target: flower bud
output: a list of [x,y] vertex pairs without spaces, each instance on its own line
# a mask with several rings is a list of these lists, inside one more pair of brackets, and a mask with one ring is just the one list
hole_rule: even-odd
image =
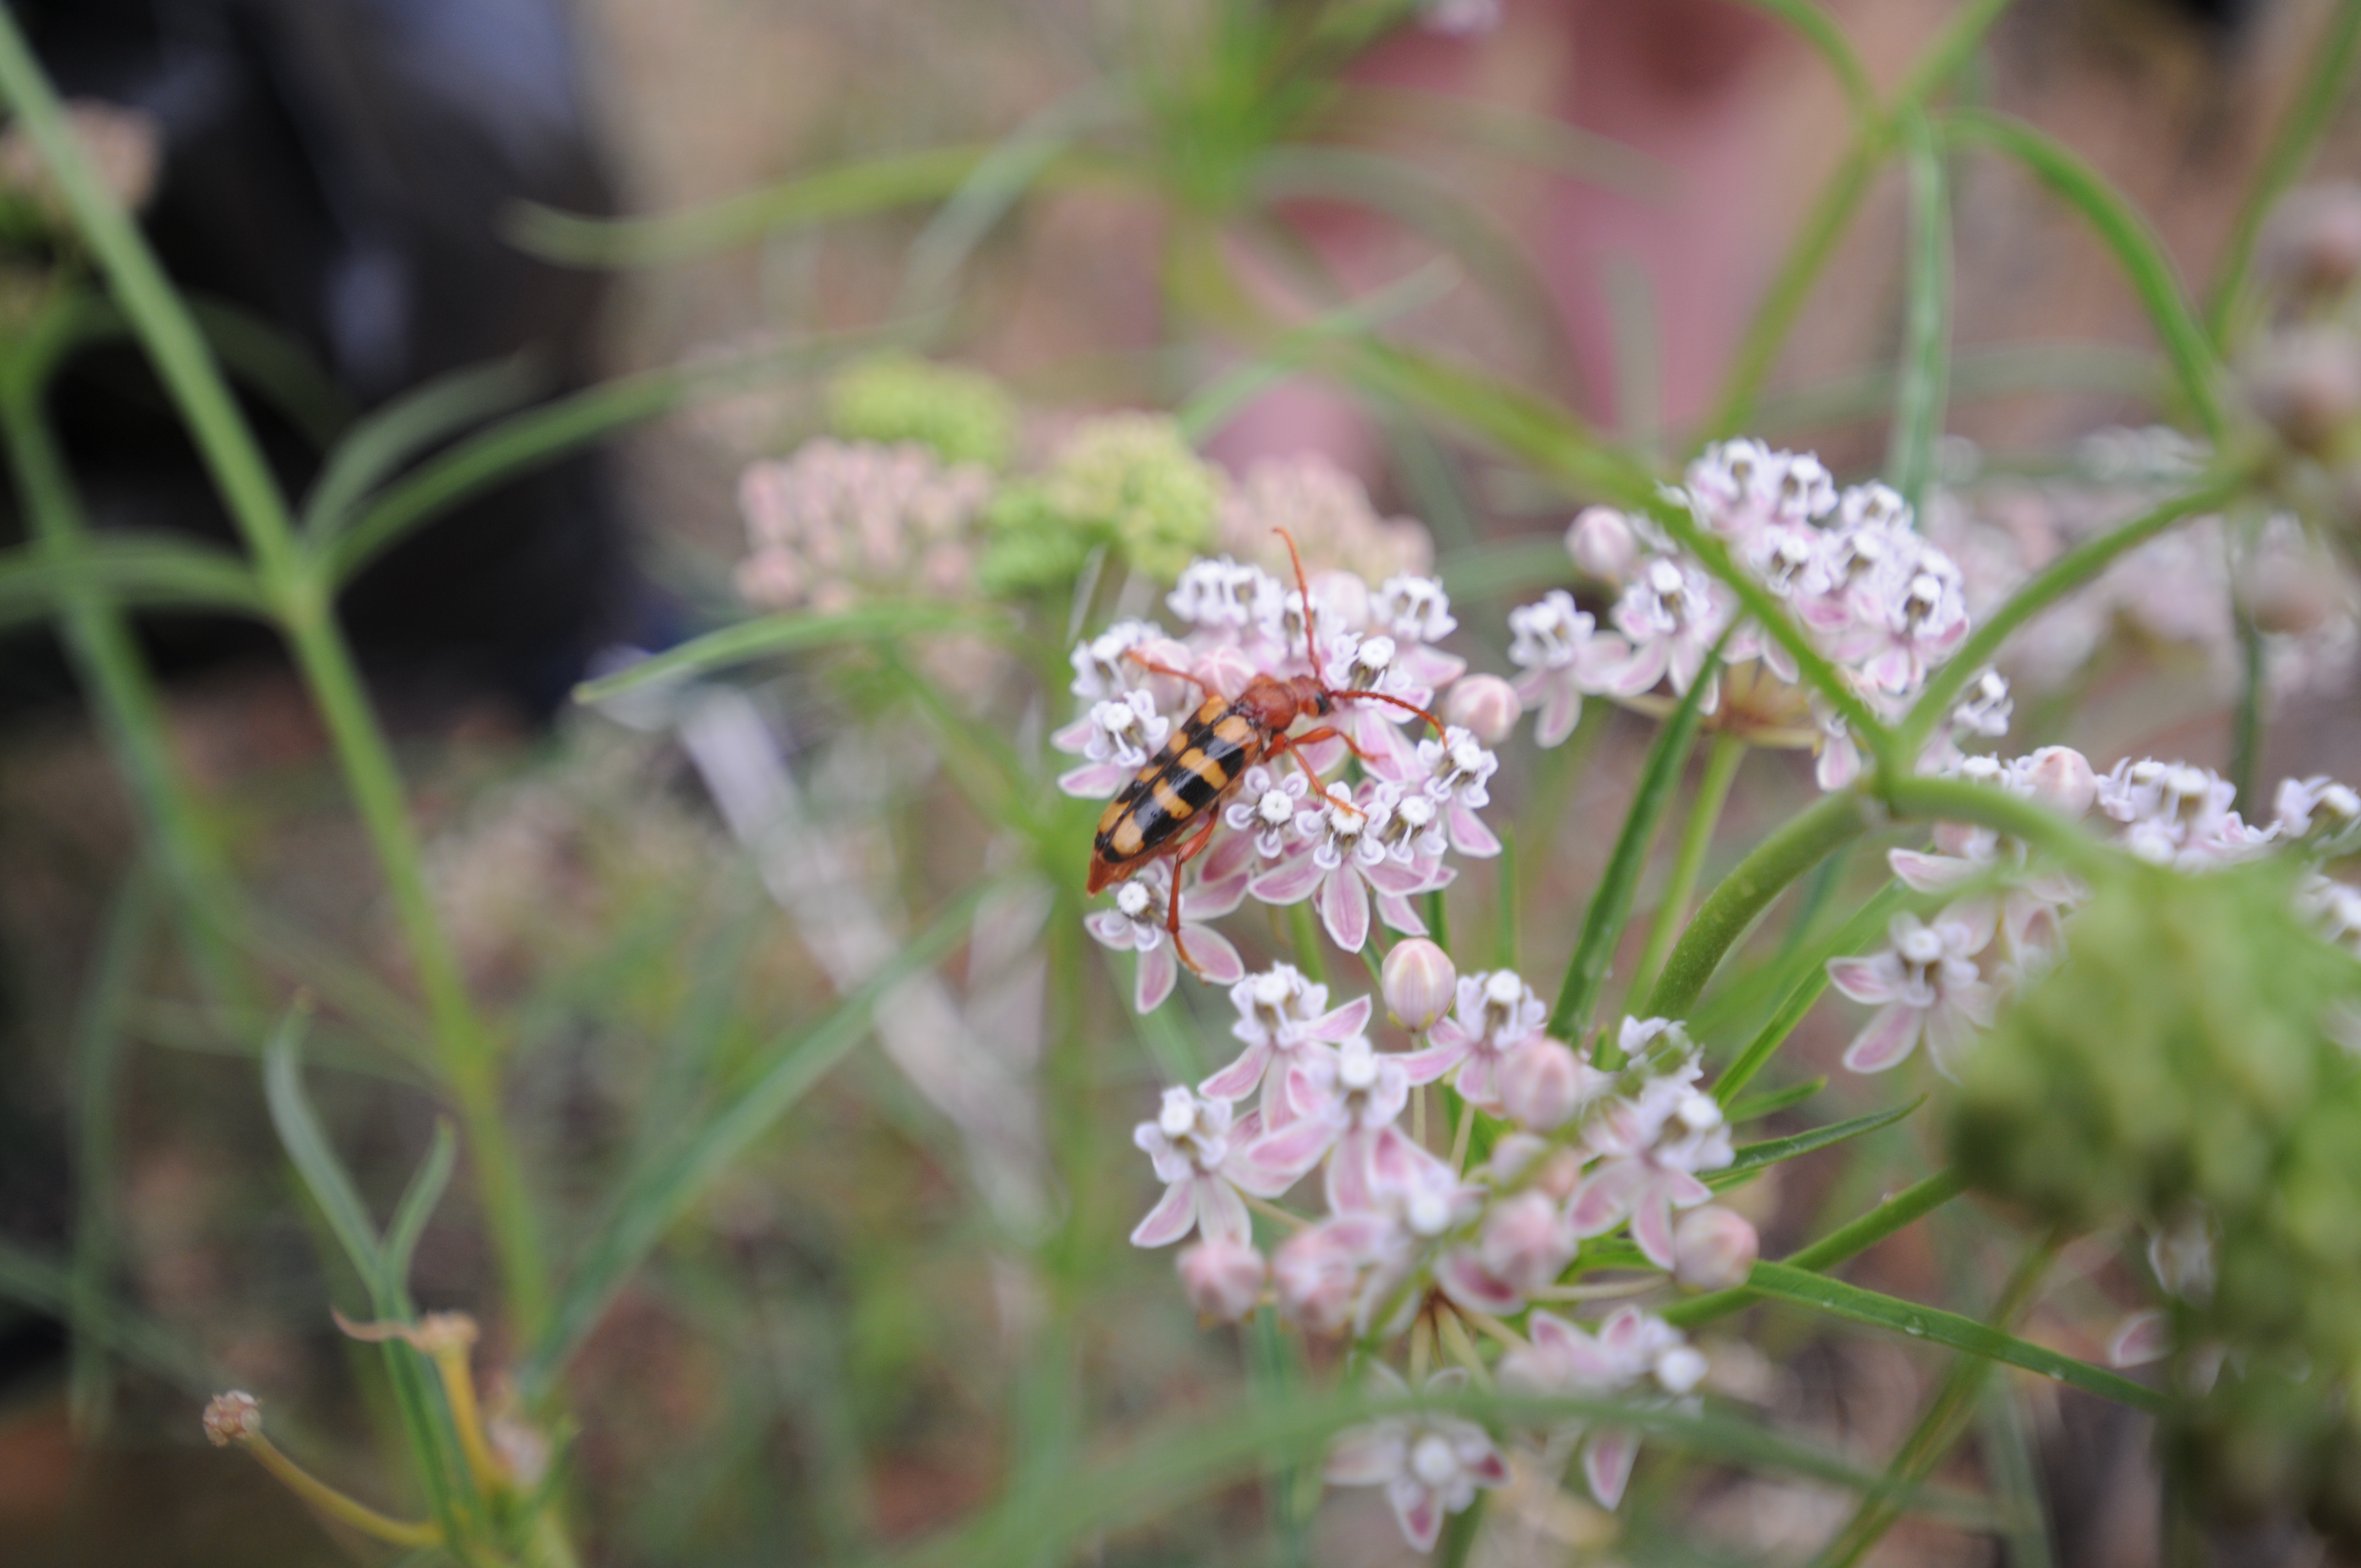
[[1225,698],[1235,700],[1258,672],[1256,665],[1242,650],[1234,645],[1224,645],[1211,650],[1197,660],[1191,673],[1207,686]]
[[1605,506],[1593,506],[1579,513],[1566,531],[1565,546],[1577,569],[1585,576],[1607,583],[1621,583],[1639,555],[1638,543],[1627,518],[1620,511]]
[[1464,676],[1451,687],[1443,707],[1446,723],[1465,728],[1486,746],[1498,746],[1510,735],[1521,711],[1521,703],[1510,683],[1497,674],[1479,674]]
[[1265,1277],[1266,1266],[1261,1254],[1250,1245],[1230,1241],[1210,1241],[1191,1247],[1180,1253],[1176,1265],[1188,1300],[1202,1318],[1226,1322],[1240,1321],[1256,1309]]
[[258,1436],[263,1431],[258,1402],[250,1393],[234,1390],[216,1395],[208,1404],[203,1417],[203,1430],[208,1440],[214,1446],[220,1447]]
[[1531,1131],[1547,1133],[1565,1124],[1582,1099],[1584,1068],[1570,1047],[1554,1039],[1540,1036],[1506,1053],[1496,1070],[1499,1101],[1511,1120]]
[[1453,960],[1436,943],[1422,938],[1411,938],[1400,942],[1387,954],[1381,969],[1381,990],[1386,1005],[1396,1022],[1414,1033],[1423,1033],[1450,1010],[1455,996],[1457,975]]
[[1368,584],[1356,574],[1348,571],[1334,570],[1320,573],[1312,578],[1312,609],[1323,639],[1340,630],[1360,630],[1367,627],[1372,617]]
[[2097,785],[2093,769],[2083,753],[2070,747],[2051,746],[2039,749],[2029,757],[2023,778],[2034,800],[2078,820],[2088,813],[2096,800]]
[[1334,1333],[1349,1323],[1360,1269],[1350,1248],[1341,1245],[1326,1226],[1317,1225],[1293,1235],[1277,1248],[1271,1264],[1272,1279],[1281,1315],[1312,1333]]
[[1654,1378],[1666,1391],[1675,1396],[1684,1396],[1702,1383],[1710,1369],[1707,1357],[1695,1348],[1684,1343],[1668,1348],[1657,1356],[1653,1368]]
[[1530,1294],[1554,1283],[1572,1259],[1578,1245],[1561,1210],[1542,1191],[1524,1191],[1498,1203],[1483,1225],[1478,1241],[1479,1256],[1486,1270],[1521,1294]]
[[2324,454],[2361,411],[2361,342],[2342,326],[2318,325],[2301,328],[2268,340],[2247,369],[2247,390],[2257,411],[2291,446],[2307,453]]
[[1705,1206],[1687,1212],[1678,1222],[1674,1231],[1675,1277],[1679,1283],[1692,1290],[1729,1289],[1745,1281],[1759,1255],[1759,1238],[1753,1226],[1738,1213],[1717,1206]]

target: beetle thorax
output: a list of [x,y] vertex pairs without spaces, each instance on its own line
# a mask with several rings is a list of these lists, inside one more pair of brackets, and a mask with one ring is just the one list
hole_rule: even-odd
[[1299,718],[1326,714],[1332,707],[1319,682],[1305,674],[1283,679],[1259,674],[1240,692],[1235,705],[1268,733],[1283,733]]

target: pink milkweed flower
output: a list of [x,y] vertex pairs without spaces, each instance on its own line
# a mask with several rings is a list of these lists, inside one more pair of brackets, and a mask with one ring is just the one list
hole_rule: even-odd
[[1070,690],[1087,703],[1115,698],[1146,684],[1151,673],[1126,654],[1136,651],[1150,658],[1149,644],[1165,644],[1176,649],[1181,646],[1168,638],[1162,628],[1150,620],[1126,620],[1114,624],[1096,636],[1077,643],[1069,656],[1075,674]]
[[2340,833],[2361,819],[2361,794],[2325,774],[2303,779],[2283,779],[2276,794],[2273,830],[2281,840],[2300,840],[2312,835],[2317,823],[2324,833]]
[[[1446,1515],[1463,1511],[1474,1503],[1477,1489],[1503,1487],[1510,1480],[1509,1469],[1487,1431],[1472,1421],[1439,1414],[1421,1412],[1384,1418],[1340,1434],[1330,1452],[1323,1473],[1328,1483],[1339,1486],[1383,1486],[1405,1540],[1422,1553],[1434,1548]],[[1466,1371],[1452,1367],[1433,1375],[1424,1387],[1429,1396],[1450,1394],[1466,1385]],[[1372,1364],[1372,1375],[1389,1391],[1407,1396],[1411,1390],[1400,1376],[1381,1364]]]
[[1948,554],[1903,525],[1864,522],[1828,538],[1815,565],[1799,579],[1798,609],[1806,623],[1817,630],[1831,657],[1855,667],[1871,687],[1897,696],[1918,689],[1929,669],[1948,660],[1969,632],[1970,621],[1961,571]]
[[1104,798],[1113,795],[1155,755],[1172,729],[1170,720],[1159,714],[1153,696],[1147,689],[1137,688],[1093,704],[1083,719],[1051,737],[1058,750],[1082,753],[1087,764],[1060,775],[1057,786],[1067,795],[1086,798]]
[[1467,729],[1481,745],[1498,746],[1512,734],[1523,706],[1514,687],[1503,677],[1486,673],[1465,676],[1451,685],[1441,713],[1447,724]]
[[1584,695],[1602,691],[1611,675],[1630,657],[1631,648],[1620,636],[1598,632],[1594,616],[1577,609],[1570,594],[1562,589],[1549,591],[1539,602],[1512,609],[1507,617],[1512,641],[1507,657],[1523,672],[1512,685],[1525,709],[1538,711],[1535,742],[1545,750],[1562,743],[1576,727]]
[[1167,1089],[1157,1119],[1137,1124],[1133,1142],[1151,1158],[1158,1178],[1168,1184],[1165,1194],[1130,1235],[1134,1245],[1145,1248],[1166,1246],[1197,1230],[1206,1242],[1244,1245],[1252,1244],[1248,1212],[1231,1176],[1237,1139],[1254,1135],[1253,1116],[1235,1125],[1231,1105],[1226,1101],[1203,1099],[1180,1087]]
[[1267,1274],[1265,1259],[1254,1246],[1230,1241],[1206,1241],[1186,1249],[1179,1255],[1176,1266],[1188,1299],[1202,1319],[1224,1322],[1238,1322],[1250,1314],[1257,1304]]
[[[1630,697],[1642,695],[1667,679],[1675,695],[1686,695],[1703,672],[1705,663],[1730,621],[1737,602],[1729,589],[1696,564],[1680,557],[1659,555],[1645,562],[1620,597],[1612,612],[1616,627],[1629,645],[1629,655],[1605,678],[1604,690],[1616,696]],[[1700,706],[1708,714],[1718,707],[1716,688],[1709,688]]]
[[1401,1058],[1413,1084],[1432,1082],[1456,1069],[1454,1088],[1472,1103],[1492,1114],[1501,1113],[1495,1072],[1503,1055],[1542,1033],[1547,1009],[1516,972],[1504,970],[1462,976],[1457,982],[1457,1003],[1451,1016],[1438,1021],[1430,1031],[1431,1045]]
[[1224,809],[1224,823],[1235,831],[1250,837],[1257,854],[1264,860],[1278,860],[1289,847],[1295,821],[1309,793],[1310,778],[1301,769],[1282,769],[1258,763],[1247,769],[1241,779],[1237,796]]
[[1498,1316],[1508,1316],[1523,1309],[1527,1296],[1554,1283],[1575,1256],[1579,1245],[1562,1209],[1543,1191],[1528,1190],[1495,1202],[1472,1243],[1450,1246],[1435,1260],[1435,1282],[1446,1296],[1463,1307]]
[[[1989,921],[1983,905],[1992,905],[2010,957],[2026,961],[2053,951],[2060,938],[2064,913],[2089,896],[2089,888],[2069,872],[2026,872],[2026,846],[1986,827],[1938,822],[1933,831],[1935,850],[1889,850],[1888,861],[1897,879],[1916,892],[1945,893],[1971,880],[2009,868],[1998,891],[1960,901],[1952,918],[1971,929],[1982,929]],[[2002,772],[2003,783],[2015,793],[2029,793],[2011,781],[2021,778],[2021,769]],[[1986,759],[1970,758],[1969,764],[1985,763],[1984,773],[1997,771]]]
[[[1136,1011],[1150,1013],[1170,995],[1177,981],[1178,965],[1166,927],[1170,871],[1160,861],[1147,867],[1114,888],[1114,906],[1094,911],[1085,917],[1086,927],[1098,941],[1114,950],[1133,950],[1138,954],[1135,995]],[[1201,921],[1220,912],[1206,910],[1196,894],[1184,890],[1180,902],[1180,937],[1202,978],[1213,983],[1230,983],[1244,976],[1244,965],[1228,939]]]
[[1330,937],[1345,950],[1357,952],[1368,939],[1371,894],[1388,927],[1409,936],[1425,936],[1428,930],[1407,899],[1433,886],[1441,868],[1426,861],[1404,863],[1391,856],[1384,835],[1400,795],[1399,786],[1381,781],[1366,781],[1357,798],[1337,793],[1339,785],[1304,803],[1294,822],[1299,842],[1278,863],[1257,874],[1247,885],[1251,895],[1268,904],[1289,905],[1312,897]]
[[1266,1121],[1266,1134],[1241,1153],[1239,1168],[1257,1196],[1277,1196],[1334,1152],[1327,1182],[1330,1209],[1337,1212],[1375,1208],[1377,1144],[1407,1105],[1411,1081],[1400,1056],[1376,1052],[1367,1038],[1356,1034],[1333,1047],[1307,1045],[1293,1051],[1284,1073],[1284,1120],[1275,1109]]
[[1704,527],[1731,542],[1742,553],[1766,529],[1805,526],[1838,507],[1838,497],[1832,476],[1814,455],[1769,450],[1761,441],[1741,438],[1714,444],[1688,465],[1684,475],[1685,493],[1694,514]]
[[2203,871],[2251,857],[2272,842],[2273,829],[2248,827],[2235,809],[2235,787],[2210,770],[2181,763],[2125,759],[2097,783],[2096,800],[2102,813],[2122,824],[2121,841],[2132,853],[2155,863],[2186,871]]
[[1326,678],[1339,693],[1368,693],[1395,700],[1339,702],[1328,723],[1357,748],[1366,766],[1379,778],[1400,783],[1411,775],[1415,757],[1400,726],[1418,719],[1402,703],[1424,709],[1433,700],[1433,688],[1411,676],[1400,645],[1390,636],[1374,632],[1365,635],[1344,631],[1328,640],[1323,649]]
[[1476,813],[1489,804],[1488,781],[1499,766],[1498,759],[1467,729],[1455,725],[1446,728],[1442,737],[1421,740],[1416,746],[1418,788],[1444,806],[1450,845],[1463,854],[1482,859],[1499,854],[1500,842]]
[[1594,505],[1578,513],[1565,531],[1565,545],[1579,574],[1593,580],[1619,587],[1640,556],[1640,535],[1629,515],[1614,508]]
[[1384,1281],[1388,1289],[1408,1276],[1413,1238],[1392,1216],[1373,1212],[1349,1212],[1330,1217],[1290,1236],[1277,1248],[1272,1258],[1272,1283],[1281,1316],[1314,1334],[1333,1334],[1350,1327],[1364,1306],[1374,1311],[1376,1303],[1367,1301],[1367,1277]]
[[1438,579],[1400,573],[1386,579],[1370,599],[1369,630],[1391,637],[1396,646],[1398,666],[1408,680],[1433,690],[1452,683],[1466,671],[1466,661],[1433,646],[1457,628],[1456,619],[1450,613],[1448,596]]
[[1258,604],[1279,585],[1259,567],[1225,555],[1216,558],[1199,558],[1185,567],[1165,601],[1177,619],[1216,640],[1236,641],[1257,624]]
[[1598,1235],[1629,1218],[1632,1240],[1652,1264],[1669,1272],[1675,1265],[1672,1214],[1710,1201],[1712,1193],[1695,1173],[1728,1166],[1733,1158],[1728,1127],[1717,1101],[1692,1087],[1698,1069],[1693,1058],[1674,1073],[1655,1078],[1632,1097],[1609,1104],[1586,1139],[1605,1158],[1590,1169],[1568,1206],[1568,1219],[1577,1237]]
[[1261,1088],[1264,1126],[1274,1129],[1287,1124],[1295,1115],[1284,1100],[1285,1075],[1303,1047],[1316,1044],[1336,1045],[1361,1033],[1373,1009],[1369,997],[1358,997],[1332,1011],[1326,1008],[1327,987],[1310,982],[1291,965],[1280,963],[1235,982],[1228,994],[1239,1015],[1231,1031],[1246,1047],[1235,1060],[1199,1086],[1202,1094],[1237,1101]]
[[[1603,1398],[1646,1390],[1656,1398],[1685,1398],[1701,1383],[1708,1368],[1703,1356],[1662,1319],[1627,1306],[1609,1315],[1595,1336],[1554,1314],[1536,1309],[1528,1318],[1529,1344],[1511,1350],[1499,1364],[1502,1386],[1523,1393]],[[1583,1468],[1594,1497],[1610,1510],[1620,1503],[1638,1452],[1640,1435],[1631,1428],[1593,1424],[1585,1434]]]
[[1846,996],[1879,1008],[1847,1049],[1845,1067],[1861,1074],[1886,1070],[1907,1058],[1924,1037],[1938,1070],[1951,1079],[1976,1030],[1989,1025],[1997,996],[1973,961],[1993,938],[1995,911],[1990,899],[1965,900],[1938,915],[1931,927],[1906,911],[1896,915],[1889,926],[1889,948],[1875,955],[1832,959],[1827,967],[1831,981]]

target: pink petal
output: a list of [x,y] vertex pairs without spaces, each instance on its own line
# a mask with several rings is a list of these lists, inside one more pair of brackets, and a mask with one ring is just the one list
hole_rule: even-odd
[[1298,850],[1271,869],[1250,880],[1246,887],[1251,896],[1266,904],[1289,905],[1300,902],[1311,894],[1325,872],[1306,849]]
[[1318,909],[1323,925],[1333,940],[1346,952],[1358,952],[1368,939],[1369,916],[1367,891],[1359,875],[1350,865],[1339,865],[1323,879],[1318,896]]
[[1140,956],[1137,966],[1135,998],[1136,1011],[1143,1014],[1153,1011],[1172,992],[1177,978],[1178,965],[1172,954],[1170,943],[1160,943]]
[[1211,983],[1230,984],[1241,980],[1245,973],[1243,963],[1234,946],[1218,932],[1202,926],[1183,925],[1181,933],[1189,956],[1195,963],[1200,978]]
[[1412,1085],[1421,1085],[1437,1080],[1459,1064],[1469,1054],[1470,1043],[1462,1036],[1444,1043],[1435,1044],[1425,1049],[1402,1055],[1396,1058]]
[[1233,1156],[1238,1186],[1258,1197],[1275,1198],[1288,1190],[1334,1146],[1341,1131],[1326,1121],[1305,1118],[1267,1135]]
[[1196,1218],[1204,1240],[1209,1242],[1223,1241],[1249,1245],[1252,1238],[1251,1220],[1242,1197],[1228,1183],[1213,1177],[1199,1176],[1193,1183]]
[[1364,1032],[1372,1010],[1372,997],[1365,994],[1340,1007],[1331,1011],[1313,1022],[1307,1030],[1310,1038],[1336,1044]]
[[1674,1267],[1675,1258],[1671,1227],[1669,1200],[1661,1184],[1652,1184],[1638,1198],[1632,1216],[1631,1235],[1643,1255],[1658,1267],[1668,1271]]
[[1450,1299],[1464,1307],[1499,1316],[1508,1316],[1521,1309],[1524,1301],[1519,1293],[1483,1268],[1469,1248],[1455,1248],[1436,1261],[1435,1281]]
[[1389,1422],[1355,1430],[1340,1436],[1329,1452],[1323,1469],[1324,1480],[1337,1486],[1371,1486],[1385,1483],[1403,1469],[1406,1460],[1404,1441],[1398,1423]]
[[1243,1099],[1262,1081],[1272,1054],[1272,1048],[1268,1042],[1250,1045],[1236,1060],[1202,1083],[1199,1091],[1206,1097],[1230,1100]]
[[2112,1340],[2109,1352],[2109,1363],[2119,1369],[2151,1364],[2170,1354],[2171,1331],[2169,1316],[2160,1310],[2147,1310],[2126,1318]]
[[1505,1462],[1497,1451],[1488,1445],[1484,1451],[1472,1460],[1462,1458],[1466,1473],[1480,1486],[1499,1487],[1509,1486],[1510,1474]]
[[1133,768],[1111,762],[1086,765],[1058,775],[1057,785],[1064,794],[1080,798],[1104,798],[1112,795],[1135,773]]
[[1471,808],[1455,797],[1447,808],[1446,818],[1450,843],[1458,852],[1475,858],[1486,858],[1498,855],[1501,849],[1500,842]]
[[1581,710],[1582,694],[1571,679],[1560,674],[1546,678],[1542,692],[1543,698],[1535,733],[1536,744],[1543,749],[1552,749],[1563,743],[1577,726]]
[[1635,1462],[1639,1444],[1637,1434],[1627,1429],[1607,1429],[1591,1436],[1584,1455],[1585,1473],[1595,1499],[1610,1511],[1619,1505]]
[[1883,1003],[1894,1000],[1897,991],[1886,968],[1875,956],[1842,958],[1829,960],[1827,967],[1830,981],[1843,994],[1856,1001],[1874,1004]]
[[1379,893],[1376,901],[1378,912],[1389,927],[1405,936],[1427,936],[1428,930],[1416,910],[1403,896],[1391,893]]
[[1145,1248],[1162,1247],[1183,1237],[1194,1227],[1197,1213],[1191,1179],[1171,1183],[1157,1204],[1130,1234],[1132,1245]]
[[1895,1002],[1880,1010],[1849,1047],[1843,1058],[1843,1065],[1851,1071],[1867,1074],[1887,1070],[1906,1058],[1918,1043],[1924,1013]]
[[1134,945],[1134,934],[1131,921],[1117,910],[1108,908],[1094,911],[1085,916],[1085,927],[1092,936],[1103,944],[1115,950],[1130,950]]
[[1431,1552],[1438,1540],[1444,1514],[1440,1499],[1434,1490],[1406,1475],[1397,1476],[1389,1486],[1389,1497],[1404,1537],[1416,1552]]
[[1597,1169],[1576,1191],[1568,1210],[1568,1219],[1577,1236],[1587,1237],[1602,1234],[1628,1215],[1649,1175],[1636,1158],[1616,1160]]
[[1888,850],[1888,863],[1895,876],[1912,889],[1925,893],[1938,892],[1962,880],[1976,869],[1974,863],[1956,857],[1903,849]]

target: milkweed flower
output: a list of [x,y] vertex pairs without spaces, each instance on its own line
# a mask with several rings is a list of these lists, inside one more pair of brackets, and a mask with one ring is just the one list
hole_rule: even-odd
[[1701,1070],[1694,1054],[1654,1068],[1639,1091],[1607,1103],[1586,1134],[1586,1142],[1603,1157],[1587,1174],[1569,1204],[1568,1218],[1577,1236],[1598,1235],[1628,1219],[1632,1239],[1651,1263],[1669,1271],[1676,1265],[1671,1214],[1707,1202],[1713,1194],[1696,1173],[1729,1166],[1734,1157],[1719,1103],[1693,1086]]
[[[1333,1486],[1383,1486],[1405,1540],[1418,1552],[1431,1551],[1439,1538],[1444,1518],[1470,1508],[1479,1488],[1497,1488],[1509,1484],[1509,1469],[1488,1434],[1473,1421],[1434,1413],[1420,1412],[1382,1419],[1340,1435],[1330,1451],[1323,1475]],[[1467,1374],[1453,1367],[1433,1375],[1424,1387],[1429,1396],[1454,1393],[1466,1385]],[[1385,1390],[1407,1397],[1409,1386],[1389,1368],[1378,1363],[1371,1366],[1371,1375]]]
[[1972,960],[1993,938],[1994,912],[1989,900],[1973,900],[1952,905],[1929,925],[1906,911],[1895,915],[1889,926],[1889,948],[1872,956],[1831,959],[1827,968],[1832,983],[1847,996],[1879,1008],[1849,1047],[1843,1058],[1846,1068],[1863,1074],[1886,1070],[1905,1060],[1924,1039],[1938,1070],[1953,1079],[1976,1030],[1990,1025],[1997,995]]
[[1451,1016],[1438,1021],[1430,1031],[1432,1045],[1403,1058],[1413,1083],[1431,1082],[1456,1070],[1453,1087],[1472,1103],[1496,1113],[1500,1110],[1495,1076],[1501,1058],[1510,1050],[1542,1034],[1547,1008],[1515,971],[1503,970],[1461,976],[1456,986],[1456,1004]]
[[1368,939],[1371,901],[1387,926],[1408,936],[1425,936],[1427,927],[1408,901],[1410,895],[1442,885],[1453,873],[1432,859],[1400,860],[1389,848],[1388,836],[1400,795],[1400,786],[1381,780],[1366,781],[1356,797],[1335,794],[1304,802],[1294,821],[1299,842],[1279,862],[1257,875],[1247,885],[1252,896],[1270,905],[1290,905],[1312,898],[1330,938],[1347,951],[1359,951]]
[[[1154,1010],[1170,993],[1177,981],[1178,966],[1167,927],[1171,871],[1160,862],[1145,868],[1113,889],[1113,906],[1091,912],[1083,921],[1091,935],[1107,948],[1138,953],[1134,1005],[1142,1014]],[[1183,889],[1178,936],[1203,979],[1224,984],[1242,978],[1245,967],[1227,938],[1200,921],[1212,916],[1198,909],[1194,894]]]
[[[1702,674],[1707,660],[1732,618],[1736,602],[1730,589],[1686,558],[1661,554],[1645,562],[1617,600],[1612,613],[1615,625],[1629,647],[1626,658],[1604,677],[1604,690],[1620,697],[1639,696],[1667,681],[1675,696],[1685,696]],[[1700,706],[1708,714],[1716,706],[1715,692],[1709,688]]]
[[1312,1045],[1338,1045],[1361,1034],[1373,1006],[1368,996],[1358,997],[1333,1010],[1326,1008],[1328,987],[1310,981],[1291,965],[1281,963],[1234,983],[1228,995],[1239,1015],[1231,1031],[1246,1047],[1235,1060],[1199,1086],[1208,1096],[1237,1101],[1261,1089],[1265,1126],[1277,1128],[1292,1118],[1282,1099],[1286,1074],[1300,1050]]
[[[1550,1311],[1535,1310],[1528,1320],[1529,1344],[1511,1350],[1499,1363],[1502,1386],[1526,1393],[1598,1398],[1631,1397],[1642,1406],[1687,1397],[1701,1384],[1707,1370],[1706,1359],[1664,1320],[1627,1306],[1611,1314],[1594,1335]],[[1566,1429],[1582,1434],[1584,1474],[1596,1500],[1611,1510],[1620,1503],[1639,1450],[1640,1434],[1626,1426],[1569,1422]]]
[[1178,1242],[1195,1229],[1208,1244],[1250,1245],[1251,1225],[1246,1209],[1232,1179],[1235,1134],[1251,1136],[1254,1127],[1235,1125],[1229,1102],[1200,1097],[1183,1087],[1167,1089],[1158,1117],[1135,1127],[1134,1144],[1149,1156],[1158,1178],[1168,1184],[1165,1194],[1130,1235],[1133,1245],[1148,1249]]
[[1061,792],[1082,798],[1103,798],[1112,795],[1156,754],[1172,728],[1170,720],[1158,713],[1154,698],[1147,690],[1135,688],[1117,698],[1095,702],[1088,714],[1086,732],[1080,738],[1080,748],[1087,764],[1061,774],[1057,781]]
[[1620,637],[1598,632],[1595,617],[1576,608],[1573,597],[1561,589],[1552,591],[1536,603],[1510,609],[1508,618],[1511,639],[1508,660],[1525,672],[1512,685],[1526,710],[1538,712],[1535,742],[1545,749],[1561,744],[1576,729],[1585,694],[1601,691],[1610,674],[1627,661],[1631,651]]

